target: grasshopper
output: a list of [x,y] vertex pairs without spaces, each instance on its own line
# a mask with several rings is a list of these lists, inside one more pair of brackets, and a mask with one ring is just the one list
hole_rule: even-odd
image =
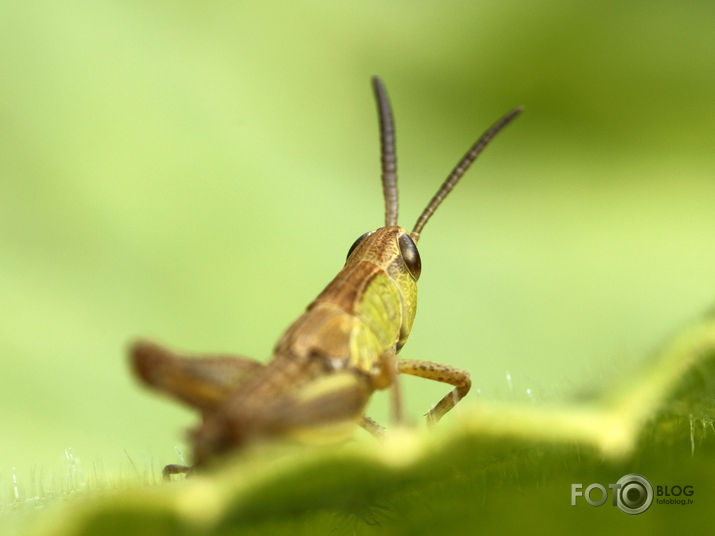
[[[342,424],[351,430],[357,423],[377,436],[385,429],[363,413],[373,391],[391,388],[390,402],[392,421],[399,424],[403,420],[398,374],[408,374],[449,384],[454,387],[426,414],[428,422],[435,423],[467,394],[471,386],[470,373],[448,365],[429,361],[397,358],[410,333],[416,311],[417,283],[421,270],[421,260],[416,244],[425,225],[437,208],[494,136],[522,112],[519,106],[496,122],[478,139],[448,176],[419,217],[411,232],[397,225],[398,207],[394,121],[386,89],[378,77],[372,77],[372,85],[378,108],[385,221],[384,226],[359,237],[349,249],[344,267],[279,339],[267,365],[242,356],[189,356],[177,354],[151,342],[137,341],[131,347],[130,356],[135,373],[147,385],[200,410],[203,422],[192,434],[194,464],[199,467],[227,452],[259,438],[283,437],[304,431],[327,429]],[[190,471],[189,467],[169,465],[163,475]]]

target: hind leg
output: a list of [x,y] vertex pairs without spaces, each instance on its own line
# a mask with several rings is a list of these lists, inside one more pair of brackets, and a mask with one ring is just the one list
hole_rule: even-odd
[[203,425],[194,436],[195,462],[201,465],[226,452],[242,446],[246,443],[258,439],[281,437],[296,438],[301,442],[322,443],[343,440],[351,435],[356,425],[361,423],[364,410],[372,392],[370,384],[364,377],[348,372],[338,372],[316,378],[299,386],[286,385],[284,390],[264,396],[260,390],[247,392],[241,389],[236,394],[236,399],[229,401],[216,412],[207,415]]
[[196,408],[205,413],[214,410],[248,379],[264,368],[263,364],[245,357],[220,355],[190,356],[178,354],[153,343],[138,340],[131,347],[129,353],[133,368],[139,379],[152,388]]
[[[179,400],[201,411],[204,416],[215,411],[230,395],[253,375],[264,368],[263,364],[241,356],[220,356],[212,355],[191,357],[175,353],[153,343],[138,341],[132,345],[129,352],[133,368],[140,380],[155,390]],[[164,467],[162,473],[164,480],[170,480],[172,475],[184,474],[188,477],[193,471],[193,467],[183,465],[171,464]]]

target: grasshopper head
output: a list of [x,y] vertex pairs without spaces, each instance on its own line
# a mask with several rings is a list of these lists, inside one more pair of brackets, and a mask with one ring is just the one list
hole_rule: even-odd
[[398,349],[402,347],[409,336],[416,312],[417,296],[417,288],[416,283],[421,273],[421,259],[416,246],[408,231],[396,225],[383,227],[364,234],[357,239],[348,251],[346,266],[357,263],[368,262],[379,267],[390,278],[397,288],[400,298],[402,313],[402,320],[399,338],[397,345]]
[[368,261],[381,267],[390,274],[406,271],[412,278],[416,283],[421,273],[421,259],[415,243],[406,229],[396,225],[381,228],[364,234],[357,239],[349,249],[346,262]]

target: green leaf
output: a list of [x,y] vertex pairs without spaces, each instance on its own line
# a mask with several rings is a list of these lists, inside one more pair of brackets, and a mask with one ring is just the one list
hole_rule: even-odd
[[[600,396],[563,406],[485,404],[431,430],[395,430],[382,442],[367,438],[342,446],[326,448],[260,445],[241,453],[209,474],[153,487],[138,487],[100,497],[86,495],[48,520],[35,533],[59,536],[106,534],[371,534],[375,533],[424,534],[455,532],[503,533],[513,531],[595,533],[627,525],[629,531],[650,532],[668,527],[704,529],[715,480],[713,419],[715,411],[715,318],[709,317],[677,335],[637,377],[626,379]],[[571,506],[571,484],[601,483],[605,488],[629,472],[645,475],[656,490],[655,502],[645,513],[632,517],[612,505],[610,496],[603,506],[591,506],[581,497]],[[693,501],[690,505],[658,504],[666,492],[681,491],[688,484],[695,493],[675,498]],[[596,490],[591,498],[597,501],[601,496]]]

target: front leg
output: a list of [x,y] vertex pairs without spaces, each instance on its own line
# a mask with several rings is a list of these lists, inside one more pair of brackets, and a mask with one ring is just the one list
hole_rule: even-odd
[[380,424],[373,419],[365,415],[363,415],[359,424],[361,427],[372,435],[377,438],[383,438],[386,433],[385,427]]
[[398,372],[450,384],[456,387],[446,395],[427,413],[427,421],[431,424],[435,423],[452,408],[470,391],[471,381],[469,372],[447,365],[428,361],[407,359],[398,359]]

